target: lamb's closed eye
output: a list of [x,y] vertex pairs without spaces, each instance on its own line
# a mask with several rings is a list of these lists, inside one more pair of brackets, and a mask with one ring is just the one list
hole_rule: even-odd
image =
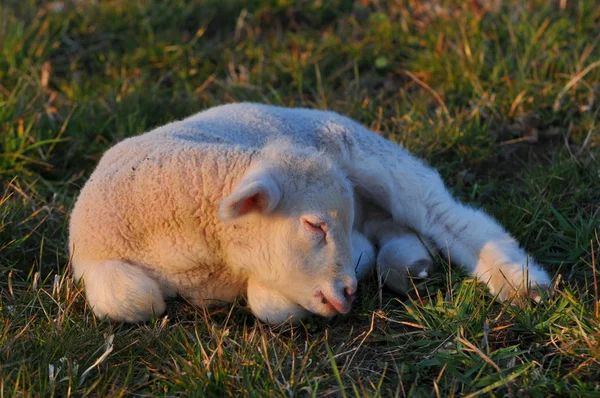
[[326,223],[318,220],[306,217],[302,217],[302,225],[307,231],[318,239],[326,242],[327,235],[329,227]]

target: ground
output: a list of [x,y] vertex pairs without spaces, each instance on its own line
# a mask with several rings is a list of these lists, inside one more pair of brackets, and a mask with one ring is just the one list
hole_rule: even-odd
[[[600,393],[600,342],[598,276],[600,245],[600,9],[595,1],[418,1],[292,1],[288,0],[218,1],[156,0],[56,1],[10,0],[0,3],[0,343],[0,396],[180,396],[328,396],[541,396],[592,395]],[[481,284],[440,258],[434,276],[403,298],[379,287],[375,276],[361,284],[353,312],[332,320],[310,319],[300,326],[270,327],[255,320],[241,301],[223,310],[205,312],[179,299],[169,304],[168,315],[145,324],[125,325],[98,319],[87,308],[80,288],[70,278],[66,247],[69,213],[77,194],[104,151],[117,141],[217,104],[246,101],[334,110],[360,121],[376,132],[399,143],[437,167],[455,195],[495,216],[553,274],[554,295],[541,303],[513,306],[496,302]]]

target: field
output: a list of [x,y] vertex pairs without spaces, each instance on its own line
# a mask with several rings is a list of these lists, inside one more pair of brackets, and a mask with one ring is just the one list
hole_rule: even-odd
[[[59,1],[8,0],[0,2],[0,397],[25,396],[400,396],[600,396],[600,33],[600,6],[594,1],[502,1],[338,0],[313,2],[285,0],[219,1],[149,0]],[[70,278],[67,239],[69,213],[78,193],[104,151],[120,140],[217,104],[244,101],[334,110],[355,119],[431,162],[459,199],[482,208],[498,219],[554,276],[554,293],[541,303],[516,306],[496,302],[483,286],[440,257],[434,275],[404,298],[380,288],[375,275],[359,285],[358,303],[349,315],[328,320],[313,318],[298,326],[269,326],[256,321],[241,300],[226,309],[207,312],[178,299],[169,304],[168,315],[140,325],[117,324],[95,318],[86,306],[82,291]]]

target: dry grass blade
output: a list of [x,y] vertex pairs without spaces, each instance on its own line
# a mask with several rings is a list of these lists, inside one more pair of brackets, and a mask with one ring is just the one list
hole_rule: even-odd
[[561,105],[561,101],[565,94],[592,70],[600,65],[600,60],[589,65],[579,73],[572,77],[569,81],[557,96],[555,100],[553,105],[553,109],[555,112],[559,110]]

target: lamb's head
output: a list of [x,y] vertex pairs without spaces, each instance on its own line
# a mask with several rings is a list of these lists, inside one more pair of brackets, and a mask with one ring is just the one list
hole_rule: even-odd
[[355,266],[352,262],[351,234],[354,215],[354,199],[351,185],[339,166],[322,153],[277,143],[264,149],[229,196],[222,200],[220,208],[221,220],[236,225],[235,234],[227,250],[228,260],[247,270],[249,276],[248,301],[253,312],[261,319],[276,322],[292,317],[298,319],[311,312],[326,317],[349,312],[357,284]]

